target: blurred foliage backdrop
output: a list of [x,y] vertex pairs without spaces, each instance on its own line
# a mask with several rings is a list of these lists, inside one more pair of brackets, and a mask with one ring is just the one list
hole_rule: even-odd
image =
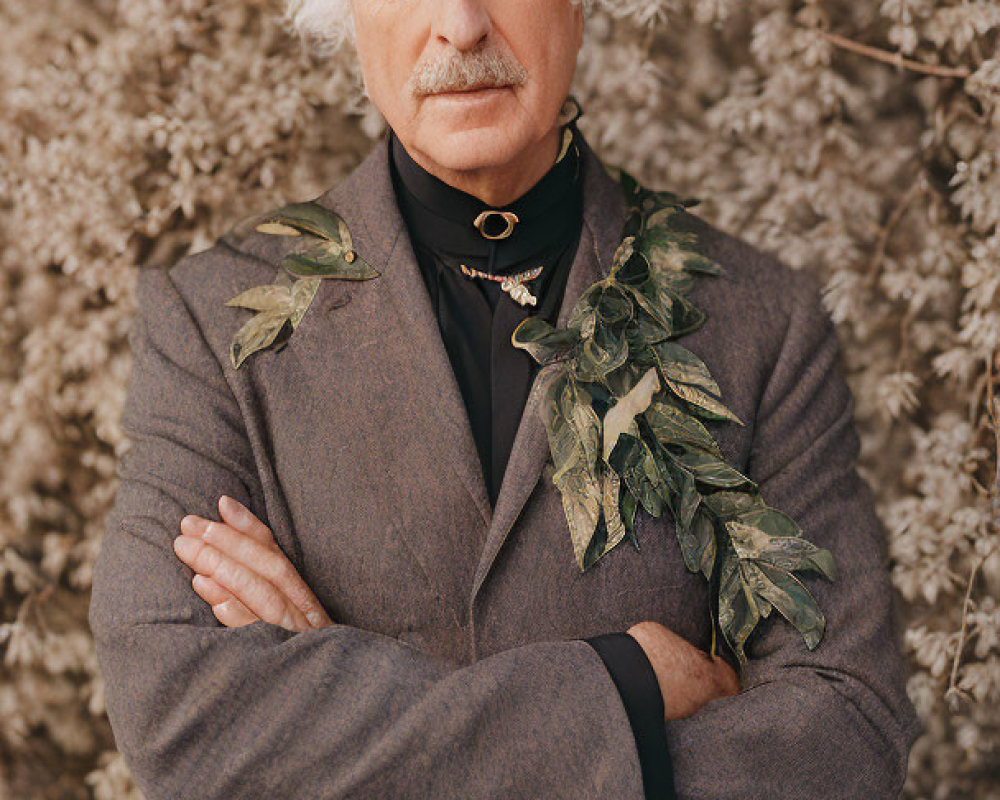
[[[891,542],[892,571],[912,674],[908,687],[928,731],[914,749],[904,796],[912,798],[1000,798],[1000,566],[996,477],[1000,319],[1000,4],[986,0],[600,0],[589,18],[574,91],[587,112],[579,125],[601,155],[655,186],[705,198],[695,213],[825,280],[825,299],[839,329],[863,443],[861,470],[873,485]],[[311,198],[337,182],[367,151],[385,124],[363,97],[351,52],[322,56],[307,49],[289,30],[277,0],[0,0],[0,699],[0,798],[138,798],[103,715],[103,692],[86,620],[91,570],[116,486],[115,461],[127,446],[118,423],[131,356],[126,343],[138,265],[172,262],[185,252],[204,248],[239,219],[287,201]]]

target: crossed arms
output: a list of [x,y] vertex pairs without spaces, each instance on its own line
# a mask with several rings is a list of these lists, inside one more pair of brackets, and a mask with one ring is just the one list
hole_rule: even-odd
[[[95,570],[90,620],[106,685],[107,709],[119,746],[147,798],[259,798],[282,792],[294,797],[496,798],[642,798],[642,784],[631,730],[615,686],[597,654],[581,640],[534,642],[466,665],[430,656],[398,639],[337,623],[296,631],[262,620],[230,628],[191,587],[191,570],[180,563],[172,545],[185,514],[214,518],[216,498],[225,493],[254,510],[264,497],[235,396],[169,272],[145,270],[139,280],[139,312],[129,336],[135,359],[122,423],[133,444],[119,466],[121,483]],[[828,619],[827,639],[811,653],[791,627],[770,619],[757,634],[745,691],[708,704],[696,714],[667,724],[679,798],[766,797],[895,797],[903,780],[908,749],[920,728],[902,689],[903,665],[888,628],[890,595],[881,534],[868,491],[854,469],[857,447],[849,392],[833,362],[837,342],[828,318],[818,325],[816,293],[799,283],[784,349],[801,357],[779,360],[758,416],[753,476],[767,501],[793,515],[818,545],[830,548],[841,567],[838,583],[815,590]],[[802,470],[816,477],[809,483],[790,480]]]

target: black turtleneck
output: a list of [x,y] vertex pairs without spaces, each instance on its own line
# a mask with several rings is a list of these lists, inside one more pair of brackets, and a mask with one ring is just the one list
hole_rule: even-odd
[[[538,365],[525,351],[515,348],[510,341],[514,328],[525,318],[537,314],[554,325],[582,228],[582,161],[576,141],[579,134],[572,122],[568,127],[574,138],[549,170],[530,190],[500,210],[442,181],[415,162],[393,131],[389,129],[391,173],[398,203],[439,324],[440,331],[466,405],[491,504],[495,504],[527,396]],[[585,639],[602,658],[619,693],[635,736],[646,800],[669,800],[675,797],[672,766],[666,741],[663,700],[655,673],[641,646],[626,632],[613,632]],[[462,265],[497,276],[512,275],[541,265],[541,274],[524,284],[537,299],[536,305],[521,305],[501,289],[499,281],[463,275]],[[510,211],[518,216],[508,237],[489,240],[473,222],[484,211]],[[481,225],[486,234],[495,235],[505,230],[506,224],[495,215]]]

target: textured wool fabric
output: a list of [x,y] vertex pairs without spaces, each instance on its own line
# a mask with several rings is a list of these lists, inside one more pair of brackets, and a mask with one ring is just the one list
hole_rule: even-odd
[[[534,314],[554,324],[582,227],[582,197],[578,147],[572,145],[532,188],[502,209],[514,212],[519,220],[508,238],[487,240],[473,224],[479,213],[493,207],[442,181],[415,162],[392,130],[388,131],[391,169],[396,196],[463,399],[480,459],[491,505],[495,504],[519,420],[538,365],[526,352],[511,345],[511,335],[518,322]],[[672,796],[672,778],[664,728],[664,705],[655,673],[642,648],[629,634],[616,632],[585,639],[600,655],[619,690],[637,743],[646,800],[663,800]],[[502,276],[541,264],[542,274],[528,284],[537,298],[536,306],[521,306],[504,293],[497,282],[463,275],[460,264]]]
[[[540,370],[526,403],[495,509],[491,509],[467,417],[393,193],[385,139],[349,177],[317,200],[345,217],[358,252],[382,274],[368,282],[325,281],[284,350],[260,352],[234,371],[227,348],[249,312],[223,304],[240,291],[274,280],[288,240],[239,230],[166,270],[143,271],[138,288],[139,312],[129,336],[135,359],[122,423],[133,445],[119,463],[121,482],[97,560],[89,615],[117,744],[148,800],[267,798],[279,793],[315,798],[642,798],[642,776],[628,717],[601,657],[581,639],[653,618],[706,651],[711,637],[705,580],[685,570],[670,517],[637,517],[641,551],[621,545],[583,574],[575,564],[539,411],[547,369]],[[819,282],[688,213],[683,221],[727,274],[698,282],[691,299],[709,315],[705,326],[680,340],[707,362],[728,406],[747,424],[708,423],[727,460],[758,483],[765,500],[793,516],[816,545],[831,549],[839,570],[836,582],[802,578],[827,616],[826,636],[814,651],[775,613],[752,636],[743,691],[666,725],[678,798],[895,798],[920,726],[904,688],[904,667],[891,613],[884,535],[868,486],[857,473],[853,400],[837,361],[837,334],[819,299]],[[243,502],[272,528],[278,543],[337,624],[297,634],[266,622],[225,629],[190,586],[191,572],[170,546],[186,513],[214,518],[222,492]],[[585,286],[607,274],[626,213],[620,188],[583,141],[584,226],[558,317],[562,323]]]

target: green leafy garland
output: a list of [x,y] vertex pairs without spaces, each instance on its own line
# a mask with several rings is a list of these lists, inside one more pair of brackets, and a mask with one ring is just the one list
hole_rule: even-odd
[[609,276],[592,284],[579,297],[564,328],[556,328],[536,315],[523,320],[512,334],[512,344],[527,351],[541,366],[553,365],[557,373],[548,383],[543,413],[555,468],[553,482],[560,491],[578,566],[585,571],[627,536],[638,550],[634,519],[639,506],[655,518],[667,507],[674,519],[681,552],[689,572],[701,572],[712,588],[713,656],[716,651],[716,625],[742,666],[746,664],[745,643],[759,621],[776,608],[802,634],[809,649],[815,649],[824,634],[825,620],[810,592],[791,571],[813,571],[833,580],[836,574],[831,554],[804,539],[798,525],[786,514],[765,504],[755,483],[727,463],[712,436],[698,418],[743,423],[721,401],[719,387],[700,358],[673,340],[702,326],[706,316],[685,297],[698,274],[720,275],[721,267],[695,250],[696,235],[672,227],[674,215],[699,201],[645,189],[628,173],[618,170],[629,210]]

